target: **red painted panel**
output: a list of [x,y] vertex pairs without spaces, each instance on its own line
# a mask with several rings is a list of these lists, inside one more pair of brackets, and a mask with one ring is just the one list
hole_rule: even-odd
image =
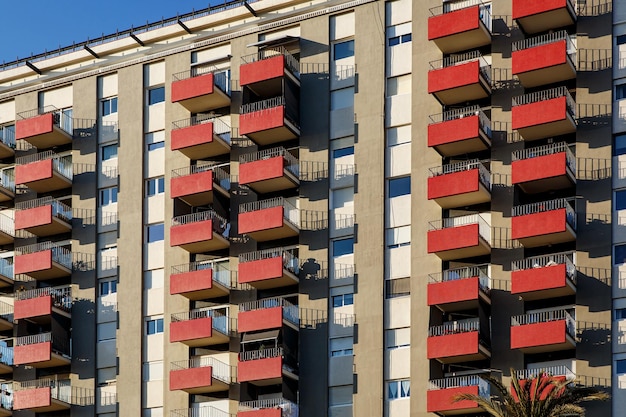
[[457,402],[453,402],[453,398],[457,395],[462,394],[469,394],[478,395],[479,391],[477,386],[467,386],[465,387],[457,387],[445,389],[427,391],[427,411],[432,413],[437,412],[470,409],[478,408],[477,402],[465,400]]
[[480,64],[478,60],[434,70],[428,71],[428,93],[435,93],[441,91],[479,83],[479,74]]
[[477,169],[473,169],[446,174],[428,178],[428,200],[433,199],[461,194],[474,192],[479,190],[479,170]]
[[245,163],[239,165],[239,180],[240,184],[247,184],[260,181],[282,177],[285,161],[284,156],[277,156],[268,159],[264,159]]
[[511,294],[521,293],[558,288],[566,286],[566,264],[553,265],[537,268],[515,271],[511,272]]
[[16,121],[15,128],[15,137],[17,140],[35,136],[50,133],[53,131],[53,114],[50,113],[45,114],[26,119]]
[[170,276],[170,294],[178,294],[208,289],[212,288],[212,281],[213,269],[206,269],[204,270],[192,271],[184,273],[174,274]]
[[428,22],[428,40],[436,39],[480,28],[479,27],[479,5],[470,7],[439,15],[429,17]]
[[511,326],[511,349],[514,349],[566,343],[566,320],[555,321],[545,322],[516,326]]
[[277,56],[243,65],[240,68],[240,85],[242,86],[283,76],[284,72],[285,62],[283,55],[277,55]]
[[469,139],[475,138],[479,136],[479,116],[472,116],[428,125],[428,146],[432,147]]
[[262,131],[283,126],[284,124],[284,106],[278,106],[268,109],[249,113],[241,114],[239,118],[240,125],[239,132],[244,135]]
[[566,175],[567,169],[567,156],[565,152],[513,161],[512,164],[512,183],[516,184],[543,179]]
[[566,232],[566,208],[542,212],[520,216],[515,216],[511,218],[512,239],[518,239],[555,233]]
[[13,410],[22,410],[32,408],[47,407],[51,405],[52,398],[51,397],[51,387],[44,387],[40,388],[36,388],[14,391],[14,401]]
[[45,250],[43,251],[15,256],[14,265],[14,274],[27,274],[31,272],[47,270],[52,268],[52,250]]
[[470,224],[461,226],[428,231],[428,253],[433,253],[450,250],[476,246],[479,244],[479,224]]
[[240,311],[238,314],[238,333],[244,333],[254,331],[278,328],[282,327],[282,307],[279,306],[249,311]]
[[16,165],[15,170],[15,181],[17,185],[52,178],[53,174],[53,164],[52,158],[23,165]]
[[183,321],[173,322],[170,323],[170,342],[176,342],[212,337],[212,317],[204,317],[206,318],[201,318]]
[[519,129],[564,120],[567,118],[566,97],[560,97],[553,99],[540,101],[528,104],[512,107],[512,129]]
[[479,295],[479,281],[478,277],[474,277],[470,278],[454,280],[428,284],[428,305],[432,306],[432,305],[452,303],[473,300],[477,300]]
[[276,378],[280,378],[282,375],[282,357],[272,357],[274,358],[269,358],[247,361],[240,361],[238,365],[238,382],[244,382]]
[[173,226],[170,230],[170,246],[175,246],[211,240],[213,235],[213,229],[212,220],[203,220],[205,221],[194,222],[182,225]]
[[210,143],[213,141],[213,123],[211,122],[195,125],[183,128],[177,129],[171,131],[171,150],[176,150],[198,145]]
[[214,93],[214,85],[213,74],[211,73],[178,81],[172,83],[171,100],[174,103],[184,100]]
[[52,349],[51,342],[42,342],[33,344],[14,346],[14,365],[20,365],[30,363],[49,361],[51,358],[51,353]]
[[274,278],[281,278],[283,271],[283,266],[282,257],[277,257],[241,263],[238,266],[238,282],[242,284]]
[[246,411],[240,411],[237,413],[237,417],[281,417],[282,413],[281,408],[267,408],[265,409],[254,410]]
[[47,315],[51,315],[52,301],[52,297],[48,294],[43,296],[21,300],[15,300],[14,305],[14,319],[20,319]]
[[205,192],[212,191],[213,187],[213,171],[210,170],[206,171],[180,177],[175,177],[171,178],[171,197],[173,198]]
[[531,1],[527,0],[513,0],[512,7],[512,11],[513,19],[517,19],[562,8],[567,7],[567,0],[535,0]]
[[195,388],[205,386],[212,386],[212,367],[208,366],[207,367],[189,368],[190,369],[174,370],[170,371],[170,391]]
[[437,336],[428,337],[427,342],[427,351],[428,359],[444,358],[456,356],[477,354],[479,351],[479,334],[476,330],[475,332],[468,332]]
[[555,42],[512,52],[512,74],[517,74],[563,64],[567,63],[567,46],[565,40]]
[[[555,387],[552,383],[543,388],[539,396],[540,400],[545,400],[551,392]],[[547,379],[545,380],[555,381],[558,383],[566,381],[566,376],[542,376],[541,380]],[[537,382],[537,378],[532,380],[531,393],[536,389]],[[511,389],[511,393],[513,397],[516,402],[518,401],[517,395],[515,393],[513,389]],[[527,384],[527,380],[520,380],[519,383],[522,388]],[[561,394],[565,389],[566,388],[561,388]]]
[[46,205],[39,207],[23,210],[19,210],[15,212],[15,229],[18,230],[44,225],[52,223],[52,205]]
[[284,218],[282,206],[279,206],[238,214],[238,226],[240,234],[282,227]]

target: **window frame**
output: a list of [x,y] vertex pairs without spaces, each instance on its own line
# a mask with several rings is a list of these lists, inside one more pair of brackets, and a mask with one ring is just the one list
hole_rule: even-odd
[[102,117],[108,116],[109,115],[118,113],[118,98],[119,97],[115,96],[114,97],[110,97],[102,99],[100,103],[101,105],[101,113]]
[[[150,317],[145,319],[145,334],[148,336],[159,334],[162,334],[164,331],[164,321],[163,317]],[[152,329],[152,332],[151,329],[151,325],[155,325]]]
[[[165,231],[163,222],[158,222],[160,223],[154,223],[146,225],[146,243],[153,243],[157,242],[164,241],[164,237]],[[156,236],[161,238],[154,239],[151,239],[151,230],[158,231],[158,228],[160,228],[160,234]]]
[[[145,197],[150,197],[165,193],[165,187],[164,176],[155,177],[149,178],[145,180]],[[150,191],[151,184],[154,184],[154,192]]]
[[[355,42],[354,37],[350,39],[343,39],[338,41],[334,41],[332,45],[332,49],[333,61],[337,61],[353,57],[355,56]],[[339,51],[343,53],[341,53],[337,58],[337,47],[340,46],[348,45],[351,44],[351,49],[350,47],[345,51]]]
[[[104,145],[100,147],[100,158],[102,162],[107,161],[118,158],[118,154],[119,148],[117,143],[114,144]],[[115,153],[113,154],[108,154],[107,151],[111,149],[115,149]]]
[[100,207],[104,207],[110,205],[118,203],[118,197],[119,191],[118,186],[109,187],[100,189]]
[[[166,86],[163,85],[159,86],[153,86],[148,88],[146,97],[147,105],[150,106],[165,102],[165,87]],[[157,96],[153,99],[153,93],[157,93],[158,92],[162,93],[162,96]]]

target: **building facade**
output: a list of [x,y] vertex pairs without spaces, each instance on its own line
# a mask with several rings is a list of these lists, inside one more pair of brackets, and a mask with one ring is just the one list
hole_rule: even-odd
[[626,341],[621,331],[626,325],[626,236],[622,229],[626,162],[625,82],[626,5],[608,0],[461,0],[457,1],[365,0],[251,0],[230,2],[0,66],[0,415],[190,417],[262,417],[486,415],[476,403],[450,401],[457,393],[493,394],[485,378],[529,377],[543,371],[611,392],[612,401],[588,404],[588,416],[616,416],[626,400]]

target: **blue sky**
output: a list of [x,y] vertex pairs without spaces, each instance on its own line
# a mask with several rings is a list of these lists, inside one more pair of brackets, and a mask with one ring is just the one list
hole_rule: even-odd
[[[209,5],[209,0],[108,0],[104,1],[84,0],[56,0],[52,1],[38,0],[0,0],[0,7],[3,18],[0,27],[0,61],[14,61],[17,57],[23,58],[49,50],[81,42],[86,40],[113,33],[118,29],[122,31],[131,27],[144,25],[147,21],[151,22],[188,12],[205,8]],[[210,0],[211,4],[222,4],[224,0]]]

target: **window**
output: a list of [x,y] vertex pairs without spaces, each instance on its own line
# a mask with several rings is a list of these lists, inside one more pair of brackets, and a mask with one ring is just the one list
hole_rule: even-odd
[[146,180],[146,196],[153,196],[159,194],[164,193],[164,177],[157,177]]
[[115,158],[117,158],[118,154],[118,147],[117,143],[112,145],[108,145],[101,147],[101,159],[102,161],[106,161]]
[[616,41],[617,45],[621,45],[626,43],[626,35],[620,35],[616,37]]
[[387,383],[387,399],[390,400],[405,398],[410,397],[410,380],[404,379],[405,380],[389,381]]
[[411,142],[411,128],[410,124],[405,126],[401,126],[387,129],[387,146],[391,147]]
[[117,203],[118,199],[118,187],[112,187],[108,188],[102,189],[100,191],[100,202],[101,206],[105,206],[110,204]]
[[159,224],[155,224],[149,225],[147,227],[147,243],[150,243],[164,240],[164,224],[162,223],[157,223]]
[[163,380],[163,361],[154,361],[152,362],[147,362],[143,363],[143,381],[148,381]]
[[622,210],[626,209],[626,190],[620,190],[615,192],[615,199],[614,197],[615,205],[615,210]]
[[617,374],[626,374],[626,359],[621,359],[623,360],[617,360],[615,365],[616,373]]
[[401,177],[399,178],[393,178],[388,181],[388,198],[392,198],[410,194],[411,190],[411,177]]
[[387,79],[387,97],[399,95],[407,94],[411,93],[411,74],[396,77],[392,77]]
[[353,337],[342,337],[340,338],[336,338],[330,339],[330,356],[333,357],[348,356],[353,355]]
[[351,88],[347,88],[334,91],[331,92],[331,111],[340,109],[345,108],[354,107],[354,88],[350,87]]
[[405,278],[400,278],[388,280],[385,281],[385,298],[387,299],[410,295],[410,277],[403,277]]
[[116,279],[111,281],[106,281],[100,282],[100,296],[103,296],[111,294],[117,293],[117,283]]
[[354,40],[350,40],[342,42],[336,43],[333,46],[333,54],[334,60],[338,60],[354,56]]
[[394,349],[406,347],[410,347],[410,327],[404,328],[391,329],[385,330],[385,349]]
[[152,151],[158,149],[164,148],[166,142],[162,141],[161,142],[151,143],[147,145],[148,151]]
[[332,245],[333,253],[333,257],[339,257],[339,256],[352,254],[354,251],[354,238],[344,238],[346,239],[341,239],[333,241]]
[[350,146],[350,147],[343,148],[334,150],[333,151],[332,157],[336,159],[336,158],[340,158],[346,156],[353,155],[354,153],[354,146]]
[[346,294],[334,296],[332,297],[333,307],[334,308],[336,308],[344,306],[353,305],[353,295],[351,292],[350,294]]
[[409,34],[405,34],[400,36],[394,36],[389,38],[388,41],[388,46],[395,46],[400,44],[403,43],[411,42],[412,40],[412,35],[410,32]]
[[163,102],[165,101],[165,89],[162,85],[161,87],[152,88],[148,90],[148,105],[151,105]]
[[146,333],[147,335],[151,335],[159,333],[163,333],[163,318],[156,318],[154,319],[148,319],[146,322]]
[[410,245],[411,226],[404,226],[400,227],[392,228],[386,230],[386,246],[388,249],[392,249]]
[[613,151],[615,156],[626,154],[626,134],[622,134],[614,137],[614,149]]
[[616,265],[620,265],[626,263],[626,244],[621,244],[623,245],[618,245],[614,247],[614,264]]
[[147,151],[152,151],[158,149],[164,148],[165,144],[164,139],[164,131],[157,131],[146,134],[145,138],[147,146]]
[[620,85],[616,85],[615,90],[616,88],[615,94],[615,98],[616,100],[620,100],[626,98],[626,84],[618,84]]
[[615,320],[621,320],[626,319],[626,308],[615,309]]
[[117,113],[117,97],[113,97],[111,98],[105,99],[101,101],[101,110],[102,116],[106,116],[115,113]]

